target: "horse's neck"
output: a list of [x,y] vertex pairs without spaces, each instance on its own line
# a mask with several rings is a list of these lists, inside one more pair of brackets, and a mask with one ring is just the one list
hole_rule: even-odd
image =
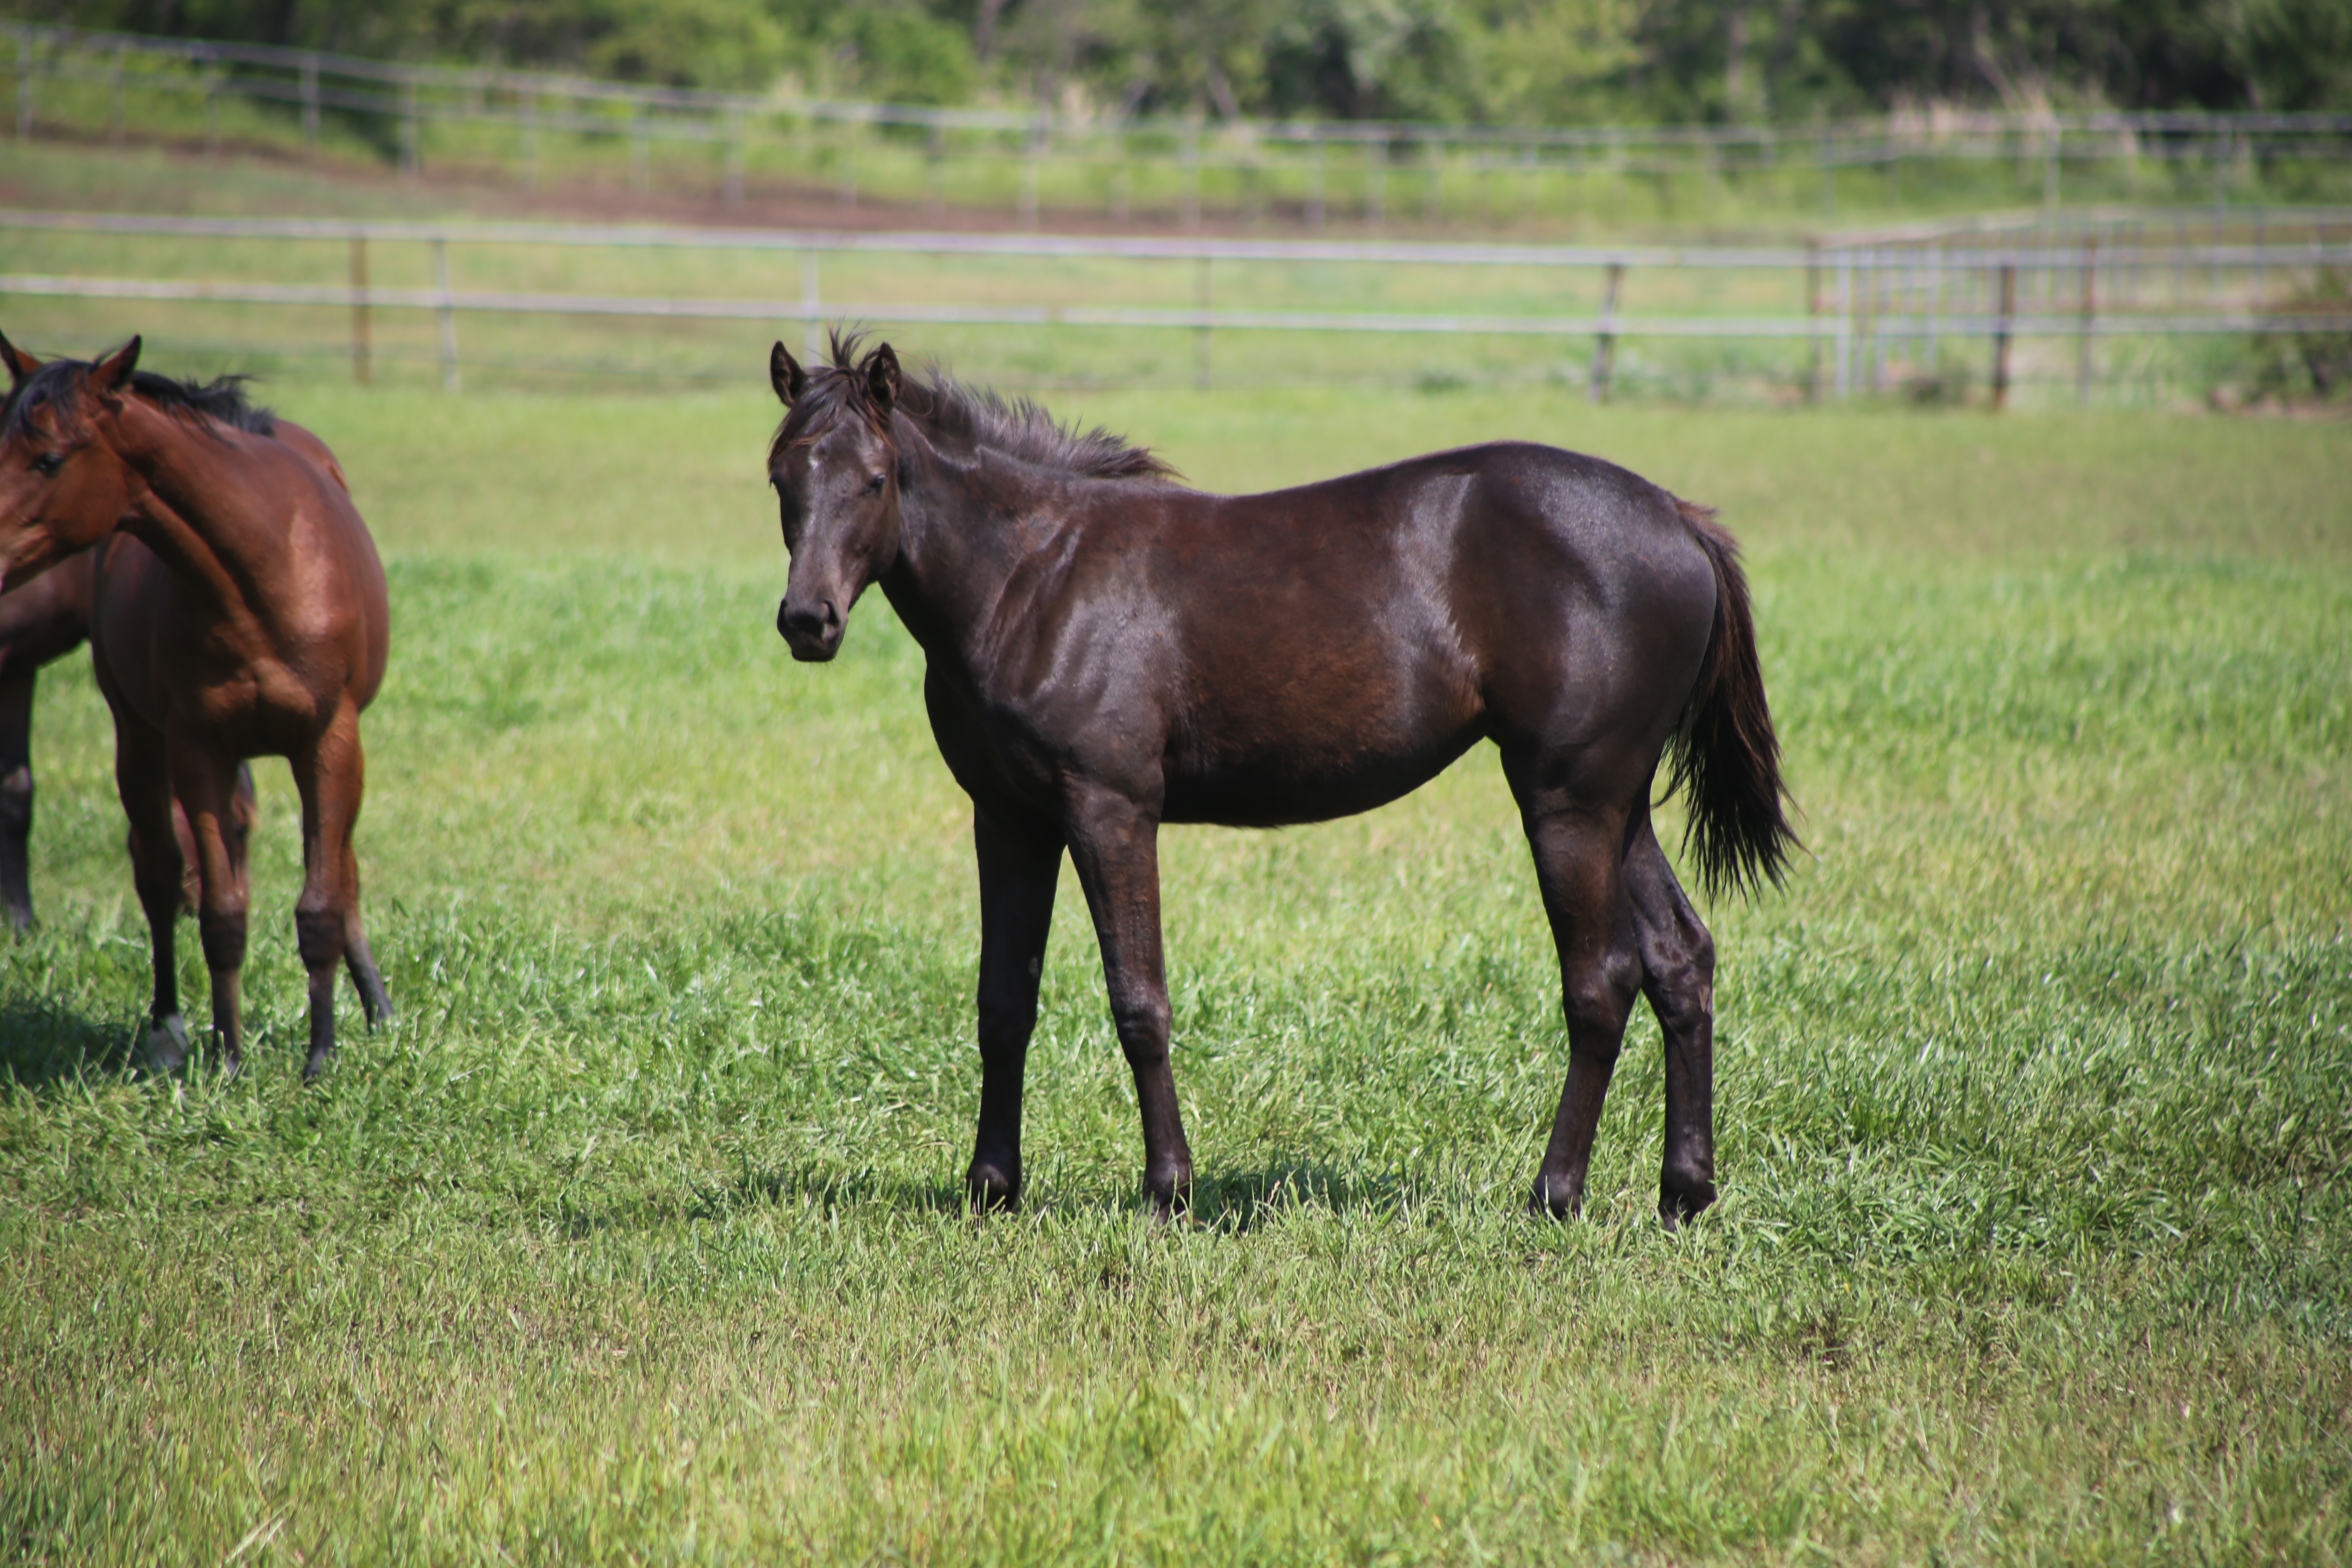
[[116,453],[139,475],[141,495],[121,525],[153,551],[184,584],[228,612],[249,605],[248,585],[284,548],[283,529],[275,525],[259,494],[237,471],[240,453],[233,439],[224,440],[198,422],[174,416],[131,398],[114,423]]
[[913,486],[902,488],[900,560],[883,585],[900,618],[931,654],[967,653],[993,616],[1011,578],[1039,544],[1033,504],[1023,504],[1025,478],[1018,466],[982,450],[970,459],[949,460],[926,445],[910,450]]

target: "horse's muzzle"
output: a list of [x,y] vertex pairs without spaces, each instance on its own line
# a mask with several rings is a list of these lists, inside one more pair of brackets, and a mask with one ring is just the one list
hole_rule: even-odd
[[794,659],[805,662],[820,662],[831,660],[838,651],[845,625],[833,600],[795,605],[789,597],[780,604],[777,625],[780,635],[785,639]]

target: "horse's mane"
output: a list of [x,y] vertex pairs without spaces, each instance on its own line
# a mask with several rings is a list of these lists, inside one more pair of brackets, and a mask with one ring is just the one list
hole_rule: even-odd
[[[274,435],[274,414],[270,409],[253,404],[244,390],[248,377],[236,374],[223,375],[207,382],[184,380],[142,370],[131,373],[131,391],[173,414],[205,418],[253,435]],[[94,363],[61,358],[46,363],[11,392],[0,417],[0,444],[17,437],[33,414],[44,407],[55,408],[62,433],[71,436],[82,434],[79,395]]]
[[[1047,410],[1026,397],[1007,399],[992,389],[966,387],[934,364],[925,364],[920,374],[902,375],[897,407],[922,426],[958,443],[992,450],[1024,463],[1087,478],[1112,479],[1146,479],[1175,477],[1176,469],[1155,454],[1100,426],[1084,430],[1060,425]],[[867,372],[875,354],[859,355],[865,333],[835,330],[830,335],[831,365],[810,366],[806,386],[789,410],[771,446],[771,464],[791,447],[818,438],[846,411],[880,429],[883,418],[870,397]]]

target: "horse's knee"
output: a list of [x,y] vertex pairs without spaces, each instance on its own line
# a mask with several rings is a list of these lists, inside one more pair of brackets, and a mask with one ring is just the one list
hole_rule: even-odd
[[29,763],[21,763],[0,777],[0,831],[17,840],[24,838],[30,829],[34,798],[33,774]]
[[199,911],[199,935],[207,970],[214,974],[240,971],[246,956],[247,939],[247,912],[241,903],[226,907],[202,908]]
[[1038,1010],[1034,999],[1024,1002],[997,1002],[982,997],[978,1009],[978,1039],[981,1050],[987,1055],[1024,1047],[1034,1033]]
[[298,950],[305,968],[313,972],[339,962],[344,954],[347,937],[345,918],[340,910],[307,906],[299,908],[296,913]]
[[1167,1057],[1172,1025],[1172,1012],[1164,994],[1139,994],[1113,996],[1112,1010],[1115,1027],[1124,1052],[1132,1065],[1160,1061]]
[[1639,959],[1631,953],[1613,952],[1601,963],[1586,966],[1564,978],[1563,1005],[1573,1047],[1615,1055],[1643,974]]

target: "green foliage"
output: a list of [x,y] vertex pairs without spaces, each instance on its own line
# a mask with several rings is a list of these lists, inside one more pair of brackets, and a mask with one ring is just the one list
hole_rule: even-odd
[[16,14],[102,26],[411,57],[486,58],[694,86],[761,86],[788,71],[824,89],[928,103],[965,102],[982,91],[1055,100],[1068,89],[1129,111],[1558,123],[1650,117],[1756,121],[1944,100],[1979,104],[2296,110],[2352,108],[2352,12],[2339,0],[1935,0],[1893,7],[1865,0],[11,0]]

